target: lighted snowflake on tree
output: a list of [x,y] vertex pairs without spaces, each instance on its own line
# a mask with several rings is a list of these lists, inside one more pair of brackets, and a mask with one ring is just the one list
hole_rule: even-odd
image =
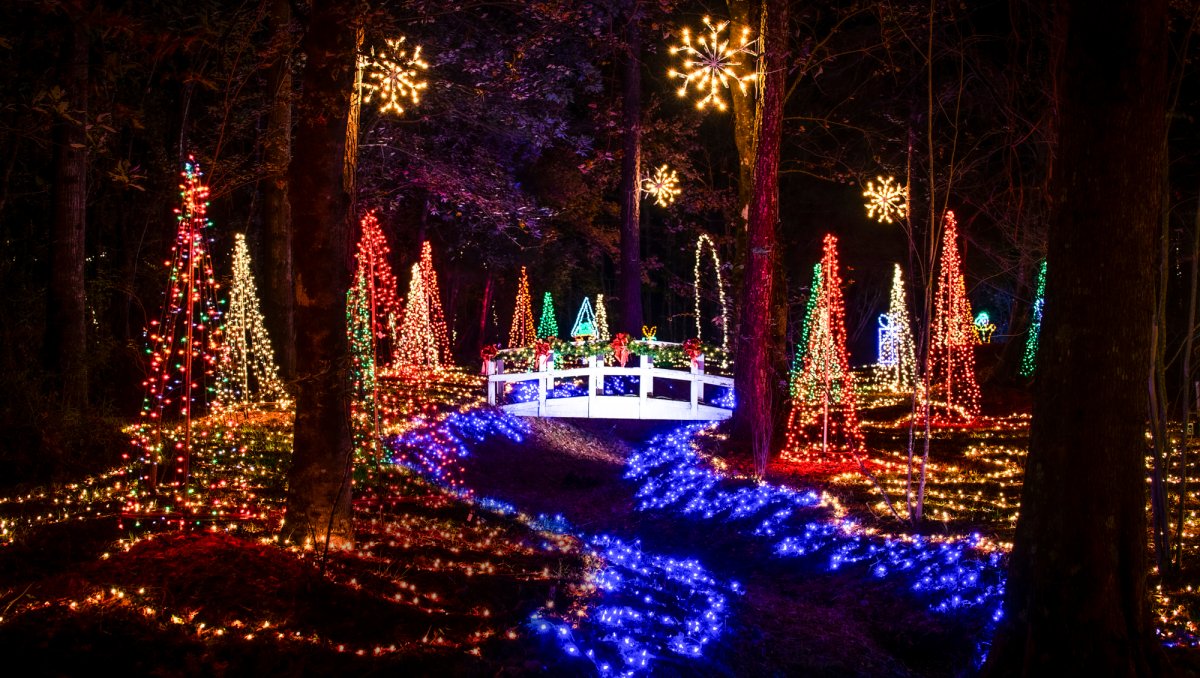
[[387,48],[379,51],[366,61],[367,80],[363,82],[362,87],[366,92],[363,99],[368,104],[377,93],[380,103],[380,112],[385,114],[389,112],[403,114],[402,100],[408,99],[414,104],[419,103],[419,93],[427,87],[427,83],[418,79],[419,71],[427,69],[428,64],[421,59],[421,47],[417,45],[410,56],[403,46],[405,38],[401,37],[394,40],[386,40]]
[[872,181],[867,181],[867,188],[862,194],[867,200],[865,205],[868,218],[873,218],[882,223],[892,223],[896,219],[904,219],[907,213],[907,188],[894,184],[894,177],[885,178],[880,176],[876,178],[880,182],[878,186]]
[[653,197],[658,205],[665,207],[671,204],[682,191],[679,187],[677,173],[665,164],[655,170],[654,175],[643,180],[642,191],[648,195]]
[[684,53],[683,72],[671,69],[668,76],[684,80],[677,92],[681,97],[686,96],[689,85],[693,86],[701,96],[696,105],[700,111],[711,105],[724,112],[727,107],[720,91],[736,83],[743,93],[747,93],[747,85],[757,79],[754,62],[744,63],[741,56],[756,57],[748,28],[744,28],[737,42],[721,36],[729,24],[728,20],[715,26],[708,17],[704,17],[704,23],[708,32],[696,35],[694,41],[689,29],[685,28],[681,36],[682,44],[670,48],[671,54]]

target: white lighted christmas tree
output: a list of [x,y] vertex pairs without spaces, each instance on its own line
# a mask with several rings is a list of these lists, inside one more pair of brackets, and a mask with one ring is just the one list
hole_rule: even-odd
[[604,294],[597,294],[595,308],[595,319],[596,333],[595,340],[602,342],[611,340],[607,318],[607,313],[604,301]]
[[224,331],[225,338],[218,373],[218,400],[222,407],[242,409],[268,403],[286,407],[289,398],[279,377],[271,342],[263,318],[256,286],[251,269],[251,259],[245,236],[239,233],[235,237],[233,256],[233,276]]
[[452,364],[450,341],[445,319],[436,272],[433,266],[431,244],[426,240],[422,245],[420,264],[421,279],[429,312],[429,322],[436,342],[440,364],[447,365]]
[[894,392],[910,392],[917,386],[917,370],[915,356],[915,350],[904,282],[900,264],[894,264],[894,272],[887,317],[887,332],[881,328],[880,338],[878,375],[885,389]]
[[411,269],[411,278],[403,318],[396,341],[395,364],[400,367],[419,367],[437,369],[441,367],[437,342],[430,316],[428,289],[424,285],[420,264],[414,264]]

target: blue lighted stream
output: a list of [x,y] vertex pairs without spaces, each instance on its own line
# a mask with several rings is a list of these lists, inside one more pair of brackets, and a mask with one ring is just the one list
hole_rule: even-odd
[[[746,550],[762,548],[779,559],[797,559],[797,567],[826,572],[855,569],[865,578],[894,579],[908,587],[936,613],[966,614],[985,623],[999,620],[1004,578],[1002,554],[982,550],[977,539],[893,538],[870,534],[850,520],[832,517],[815,492],[730,478],[706,464],[691,441],[705,426],[692,423],[655,435],[637,447],[626,461],[624,478],[635,491],[636,510],[657,520],[679,521],[713,531],[726,539],[740,539]],[[665,663],[685,672],[703,672],[703,659],[721,642],[744,588],[738,582],[716,575],[699,560],[664,555],[679,548],[665,532],[641,534],[645,542],[577,529],[560,515],[525,518],[535,529],[576,536],[603,564],[589,576],[601,593],[583,617],[543,608],[530,620],[531,628],[545,636],[563,657],[588,662],[601,676],[650,674]],[[467,457],[480,442],[503,440],[520,444],[530,431],[527,422],[486,408],[449,416],[431,431],[418,431],[388,442],[398,462],[439,483],[447,484],[445,459]],[[520,507],[467,490],[459,491],[480,507],[507,515],[522,515]]]

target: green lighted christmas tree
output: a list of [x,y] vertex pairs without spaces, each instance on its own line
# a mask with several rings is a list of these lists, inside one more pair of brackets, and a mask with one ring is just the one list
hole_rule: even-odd
[[1036,367],[1036,357],[1043,316],[1044,298],[1047,264],[1044,260],[1040,265],[1038,277],[1036,295],[1032,310],[1032,318],[1026,345],[1020,369],[1021,376],[1028,377],[1032,376]]
[[537,330],[537,337],[540,339],[552,339],[557,338],[558,332],[558,326],[552,296],[548,291],[544,293],[542,311]]
[[790,373],[789,386],[790,395],[795,399],[797,392],[797,384],[804,367],[805,357],[808,351],[809,335],[813,322],[813,316],[821,283],[821,263],[816,263],[813,268],[813,273],[809,296],[807,302],[799,340],[796,345],[796,349]]
[[596,318],[589,299],[585,297],[578,313],[574,324],[571,331],[571,337],[575,339],[589,340],[596,338]]

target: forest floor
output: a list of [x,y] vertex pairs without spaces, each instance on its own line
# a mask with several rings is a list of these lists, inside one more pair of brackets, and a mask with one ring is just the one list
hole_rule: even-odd
[[[129,675],[501,675],[648,672],[657,675],[955,676],[971,673],[985,647],[996,574],[1015,518],[1027,428],[1020,393],[991,400],[986,426],[936,432],[931,448],[925,524],[915,531],[881,501],[881,487],[903,514],[907,428],[898,424],[906,405],[893,397],[865,397],[863,411],[874,479],[843,469],[819,475],[787,461],[772,463],[768,496],[737,474],[747,461],[711,432],[674,423],[517,420],[471,406],[466,391],[448,387],[435,407],[410,393],[399,394],[402,425],[392,427],[383,455],[416,469],[377,463],[355,477],[356,551],[327,553],[282,547],[277,540],[291,418],[276,413],[203,428],[211,445],[194,471],[208,517],[197,514],[186,525],[129,513],[129,486],[120,469],[55,484],[15,489],[0,499],[0,650],[15,675],[75,675],[114,665]],[[980,604],[939,612],[930,591],[915,592],[909,570],[913,556],[928,566],[964,565]],[[1159,597],[1160,622],[1183,641],[1195,627],[1186,576]],[[698,453],[692,461],[665,464],[683,475],[630,472],[649,465],[665,436]],[[819,535],[806,557],[780,557],[779,544],[787,529]],[[1197,665],[1194,651],[1175,652],[1180,665]],[[721,509],[703,509],[701,499],[727,500]],[[697,477],[709,482],[700,493],[685,493]]]

